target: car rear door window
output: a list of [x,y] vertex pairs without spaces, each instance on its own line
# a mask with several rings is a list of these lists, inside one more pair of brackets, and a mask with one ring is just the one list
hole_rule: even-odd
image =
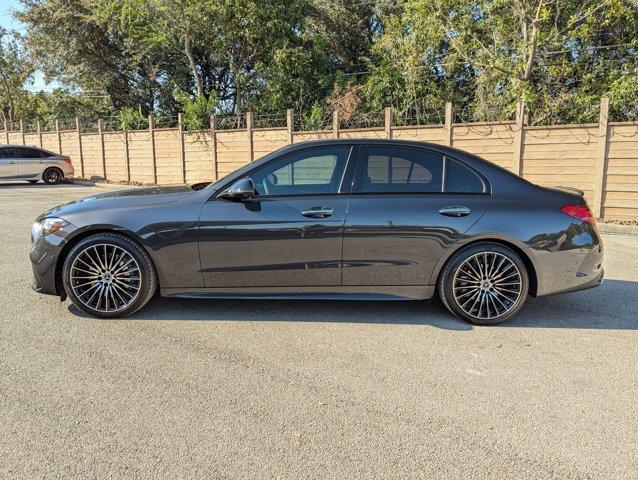
[[30,148],[18,147],[16,149],[15,147],[16,153],[16,158],[30,159],[37,158],[42,158],[39,150]]
[[373,146],[367,148],[362,167],[359,171],[358,180],[356,191],[364,193],[429,193],[442,191],[443,171],[443,156],[434,152],[415,148],[384,146]]
[[352,147],[348,145],[325,147],[314,148],[300,151],[277,160],[253,172],[250,176],[260,196],[282,196],[301,195],[334,194],[338,193],[340,185]]

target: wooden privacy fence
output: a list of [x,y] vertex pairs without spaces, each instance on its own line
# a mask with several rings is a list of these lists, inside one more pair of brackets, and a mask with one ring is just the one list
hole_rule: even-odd
[[391,138],[423,141],[456,147],[478,155],[540,185],[576,187],[583,190],[590,205],[598,216],[607,219],[623,219],[638,220],[638,122],[608,122],[609,101],[602,98],[598,123],[573,125],[529,126],[525,124],[525,105],[519,104],[515,121],[471,123],[463,124],[453,123],[453,106],[448,103],[445,110],[445,124],[394,126],[392,109],[385,109],[385,120],[381,127],[341,129],[338,113],[334,111],[332,129],[309,131],[295,131],[292,110],[287,111],[286,126],[254,129],[253,114],[247,113],[241,129],[219,130],[216,116],[211,117],[210,130],[186,131],[179,115],[176,128],[157,128],[151,116],[146,130],[120,131],[105,131],[103,122],[99,120],[96,131],[85,132],[77,118],[74,129],[62,129],[57,121],[54,131],[43,131],[39,122],[35,132],[27,132],[21,121],[19,130],[4,129],[5,143],[32,145],[71,156],[78,177],[166,184],[191,183],[214,180],[265,154],[288,144],[320,139],[341,138]]

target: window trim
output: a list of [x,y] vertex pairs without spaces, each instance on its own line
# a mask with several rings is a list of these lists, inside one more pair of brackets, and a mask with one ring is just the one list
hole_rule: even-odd
[[[489,183],[483,174],[457,157],[446,152],[432,148],[408,145],[392,144],[383,145],[367,143],[362,143],[360,147],[353,179],[353,183],[351,194],[359,196],[364,195],[490,195],[491,188]],[[362,191],[363,170],[370,148],[380,147],[385,147],[407,149],[436,154],[442,156],[442,166],[441,187],[441,191],[388,191],[368,192]],[[458,163],[469,170],[476,175],[483,185],[483,192],[445,192],[445,181],[447,161],[448,158]]]
[[[350,195],[353,187],[354,173],[354,169],[356,165],[360,147],[358,143],[329,144],[321,146],[313,145],[295,150],[276,157],[248,171],[241,176],[233,178],[223,185],[209,200],[218,199],[223,192],[228,189],[231,185],[240,180],[251,176],[256,171],[290,156],[295,155],[310,150],[342,146],[350,149],[342,175],[336,193],[315,193],[264,195],[259,195],[248,200],[306,197],[329,197]],[[350,177],[350,184],[346,183]]]

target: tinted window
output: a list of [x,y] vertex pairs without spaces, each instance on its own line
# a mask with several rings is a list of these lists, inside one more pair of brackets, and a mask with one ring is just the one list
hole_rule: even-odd
[[454,193],[484,193],[484,185],[482,180],[473,172],[468,168],[454,160],[447,158],[446,163],[445,188],[445,192]]
[[358,191],[365,192],[441,192],[442,184],[443,156],[424,150],[412,148],[390,147],[368,147],[361,171]]
[[338,146],[336,147],[327,147],[304,150],[287,156],[271,163],[254,172],[250,176],[254,183],[259,195],[293,195],[316,194],[337,194],[351,149],[351,146]]
[[5,148],[0,148],[0,158],[13,158],[15,157],[14,148],[10,147],[3,147]]
[[18,148],[14,149],[16,150],[16,158],[41,158],[40,151],[35,149],[18,147]]

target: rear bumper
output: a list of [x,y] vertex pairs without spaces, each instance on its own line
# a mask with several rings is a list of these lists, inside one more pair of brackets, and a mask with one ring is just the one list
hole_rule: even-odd
[[579,283],[576,285],[563,290],[556,291],[544,294],[543,296],[545,296],[557,294],[568,293],[585,290],[593,288],[600,286],[603,282],[604,276],[604,270],[601,268],[598,274],[592,278],[588,278],[584,283]]
[[604,276],[603,261],[603,247],[598,234],[593,227],[580,229],[579,234],[571,237],[563,247],[552,251],[536,252],[538,263],[537,276],[538,283],[536,296],[541,296],[579,291],[599,286],[602,282]]
[[74,178],[74,170],[73,166],[65,162],[64,161],[62,165],[61,166],[64,176],[65,179],[70,179]]

